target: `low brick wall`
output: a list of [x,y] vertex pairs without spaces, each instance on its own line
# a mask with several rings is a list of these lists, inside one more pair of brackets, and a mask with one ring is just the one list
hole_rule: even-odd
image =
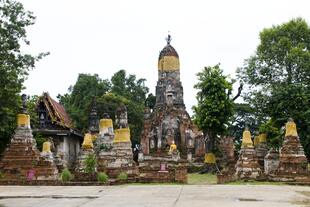
[[[180,161],[176,162],[170,159],[150,157],[148,157],[141,162],[140,160],[139,165],[139,182],[145,182],[150,183],[154,182],[163,183],[170,182],[187,183],[187,162],[185,161]],[[162,168],[162,165],[165,165],[165,169]]]

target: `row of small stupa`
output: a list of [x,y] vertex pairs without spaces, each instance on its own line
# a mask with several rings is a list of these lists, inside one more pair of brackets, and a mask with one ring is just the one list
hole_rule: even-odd
[[[116,118],[116,125],[118,129],[113,130],[113,122],[108,116],[100,120],[100,131],[96,134],[86,133],[84,138],[76,164],[75,171],[78,180],[79,178],[79,173],[81,173],[80,177],[83,179],[85,168],[85,160],[89,154],[93,154],[95,157],[97,162],[96,171],[105,172],[111,177],[115,177],[122,172],[126,172],[129,176],[137,174],[137,169],[133,160],[130,137],[130,131],[127,120],[127,110],[125,106],[121,106],[118,110],[119,114]],[[37,148],[36,141],[33,137],[30,122],[30,117],[27,113],[25,106],[24,107],[23,112],[17,115],[17,126],[11,140],[9,145],[5,151],[2,159],[0,163],[1,170],[6,180],[57,180],[59,172],[63,167],[58,167],[59,164],[63,165],[63,163],[58,162],[51,150],[51,142],[47,141],[43,143],[42,153]]]
[[286,124],[286,131],[283,144],[278,152],[273,149],[268,151],[266,139],[266,134],[262,134],[255,138],[253,144],[250,131],[247,129],[243,132],[242,145],[236,167],[236,175],[238,179],[267,179],[277,181],[300,181],[305,179],[309,179],[309,174],[307,168],[307,159],[305,155],[297,133],[296,125],[293,120],[289,120]]
[[17,126],[8,146],[4,152],[3,157],[0,164],[0,168],[2,172],[3,176],[6,180],[30,180],[34,179],[41,180],[53,180],[57,179],[58,174],[58,170],[52,156],[50,149],[50,142],[45,142],[43,145],[43,150],[41,153],[37,148],[36,141],[33,137],[32,132],[30,125],[30,117],[27,113],[26,107],[25,96],[23,98],[23,109],[21,113],[17,115]]
[[83,173],[85,168],[85,160],[90,154],[94,154],[97,161],[96,172],[105,172],[111,177],[117,177],[121,172],[125,172],[129,177],[134,177],[137,175],[138,171],[134,161],[133,160],[133,155],[131,145],[130,134],[130,130],[128,125],[127,114],[127,110],[125,105],[121,105],[116,111],[115,124],[117,129],[113,130],[113,121],[106,115],[99,123],[99,134],[95,133],[86,133],[82,145],[81,150],[78,157],[76,167],[75,166],[76,172],[79,172]]

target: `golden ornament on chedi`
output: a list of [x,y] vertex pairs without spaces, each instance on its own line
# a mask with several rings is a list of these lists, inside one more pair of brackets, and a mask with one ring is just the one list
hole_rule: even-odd
[[290,136],[292,136],[297,137],[298,135],[295,122],[293,120],[289,120],[286,124],[285,129],[286,127],[286,130],[285,137]]
[[82,144],[82,148],[85,149],[92,149],[93,147],[92,135],[90,133],[86,133],[84,137],[83,143]]
[[47,141],[43,143],[42,152],[51,153],[51,143],[48,141]]
[[30,116],[26,114],[17,114],[17,126],[20,127],[30,127]]
[[242,142],[242,148],[245,147],[253,147],[253,143],[251,138],[251,134],[249,130],[247,129],[245,129],[243,133]]
[[122,129],[118,129],[114,131],[114,142],[130,142],[130,129],[128,128],[120,128]]

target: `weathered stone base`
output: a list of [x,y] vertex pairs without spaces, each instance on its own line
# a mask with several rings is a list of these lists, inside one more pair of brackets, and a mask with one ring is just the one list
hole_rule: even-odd
[[307,169],[307,159],[304,153],[304,151],[297,136],[286,136],[284,140],[284,142],[280,150],[279,166],[277,170],[271,175],[269,176],[271,180],[281,181],[288,182],[299,182],[305,180],[305,181],[309,179],[309,173]]
[[262,171],[264,171],[264,159],[268,152],[268,148],[266,143],[264,142],[259,143],[256,147],[256,152],[258,159],[258,161]]
[[79,172],[83,173],[85,170],[85,161],[88,156],[93,154],[93,155],[95,154],[93,149],[81,149],[81,150],[76,161],[75,172]]
[[255,179],[259,177],[262,173],[261,168],[258,162],[258,157],[257,159],[256,153],[254,148],[249,148],[245,147],[240,150],[240,153],[239,158],[236,165],[236,175],[238,179],[246,179],[244,180],[251,179]]
[[[139,180],[141,182],[158,182],[162,183],[167,182],[172,182],[187,183],[187,161],[185,160],[174,161],[171,157],[162,157],[148,156],[144,156],[143,160],[139,160],[139,173],[140,171]],[[164,165],[165,167],[162,166]]]
[[109,151],[100,151],[98,155],[97,161],[98,165],[97,171],[100,172],[106,172],[110,178],[116,178],[121,172],[125,172],[128,176],[129,179],[135,179],[138,175],[138,168],[133,160],[133,155],[130,142],[115,142],[117,143],[113,143],[113,148]]
[[[5,150],[3,158],[0,166],[5,180],[24,180],[28,179],[49,180],[53,180],[57,179],[58,171],[52,159],[47,158],[40,156],[40,152],[36,147],[36,142],[32,135],[31,129],[26,127],[18,127],[15,131],[15,133],[8,148]],[[31,175],[29,175],[31,171]]]

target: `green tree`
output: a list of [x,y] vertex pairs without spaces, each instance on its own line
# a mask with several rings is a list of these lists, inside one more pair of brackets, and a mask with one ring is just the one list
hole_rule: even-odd
[[109,80],[101,80],[97,74],[92,75],[88,74],[79,74],[78,78],[74,86],[69,86],[69,93],[62,95],[58,95],[58,100],[59,98],[61,104],[63,104],[70,116],[74,122],[75,127],[83,131],[86,131],[88,126],[88,116],[91,109],[91,105],[94,97],[97,97],[102,95],[109,91],[111,86]]
[[259,131],[257,131],[258,127],[261,123],[261,122],[257,117],[255,113],[255,109],[248,104],[246,103],[235,103],[234,106],[234,114],[232,118],[231,123],[228,128],[228,134],[234,137],[235,137],[236,145],[238,150],[241,147],[242,137],[243,132],[246,126],[248,127],[252,134],[254,134]]
[[286,23],[280,25],[276,25],[263,30],[260,34],[260,42],[254,55],[245,61],[245,65],[237,70],[238,77],[241,82],[245,83],[248,88],[247,93],[243,95],[244,99],[254,108],[256,109],[258,114],[266,119],[270,119],[273,127],[280,129],[290,117],[295,120],[302,143],[308,157],[310,156],[310,80],[310,28],[306,21],[300,18],[293,19]]
[[112,86],[111,88],[111,92],[118,95],[122,96],[136,103],[140,104],[144,104],[144,103],[146,99],[146,94],[147,94],[149,90],[145,85],[145,83],[146,79],[136,79],[136,75],[130,74],[126,77],[126,71],[124,70],[120,70],[113,75],[111,79]]
[[156,96],[155,96],[151,93],[149,93],[145,101],[145,106],[151,109],[154,109],[156,102]]
[[108,113],[114,121],[116,108],[123,103],[127,106],[128,114],[128,121],[131,132],[131,137],[133,144],[138,143],[143,124],[144,105],[146,100],[146,95],[148,92],[148,88],[144,85],[145,79],[137,79],[135,75],[127,75],[124,70],[120,70],[112,76],[111,81],[107,80],[103,80],[98,77],[98,75],[80,74],[78,79],[74,86],[71,86],[68,93],[63,95],[58,95],[59,101],[63,104],[70,116],[74,121],[76,127],[81,130],[86,131],[88,127],[87,124],[88,116],[90,111],[93,98],[94,96],[96,99],[98,115],[101,119],[104,113]]
[[25,10],[22,4],[16,1],[10,0],[0,0],[0,89],[0,145],[0,152],[4,149],[16,125],[15,122],[16,113],[18,112],[21,101],[20,100],[20,93],[23,88],[24,81],[28,75],[28,71],[34,68],[36,61],[42,58],[45,54],[41,53],[37,57],[30,54],[23,53],[21,49],[21,44],[29,45],[30,43],[27,38],[26,28],[34,24],[35,18],[31,12]]
[[194,87],[199,90],[196,97],[198,102],[196,106],[193,107],[194,113],[194,121],[197,125],[203,132],[205,136],[206,142],[206,153],[213,153],[215,149],[215,142],[217,138],[223,135],[227,132],[227,127],[231,118],[233,114],[233,106],[234,104],[232,96],[231,98],[232,86],[233,83],[227,80],[227,76],[223,75],[223,72],[220,68],[218,64],[213,67],[205,67],[202,72],[197,73],[198,79],[198,83]]

